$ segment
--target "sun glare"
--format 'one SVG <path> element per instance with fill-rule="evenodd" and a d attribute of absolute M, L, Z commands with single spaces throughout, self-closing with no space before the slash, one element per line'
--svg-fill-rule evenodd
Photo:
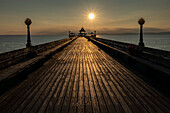
<path fill-rule="evenodd" d="M 92 12 L 90 15 L 89 13 L 89 17 L 91 20 L 94 19 L 95 16 Z"/>

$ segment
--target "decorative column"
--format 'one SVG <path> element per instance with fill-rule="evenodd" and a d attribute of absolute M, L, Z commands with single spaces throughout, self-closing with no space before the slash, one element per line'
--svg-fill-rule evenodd
<path fill-rule="evenodd" d="M 141 20 L 140 18 L 138 22 L 140 25 L 140 40 L 138 41 L 140 41 L 138 45 L 144 47 L 145 46 L 143 40 L 143 25 L 145 22 L 145 21 L 142 17 Z"/>
<path fill-rule="evenodd" d="M 27 18 L 25 21 L 25 23 L 27 26 L 27 42 L 26 47 L 28 48 L 32 46 L 30 36 L 30 26 L 32 22 L 31 19 Z"/>

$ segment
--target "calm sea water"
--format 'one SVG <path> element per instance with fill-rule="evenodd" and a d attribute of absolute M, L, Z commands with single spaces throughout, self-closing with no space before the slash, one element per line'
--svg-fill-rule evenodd
<path fill-rule="evenodd" d="M 26 43 L 26 39 L 27 39 L 25 35 L 13 36 L 15 35 L 6 36 L 8 35 L 0 35 L 0 53 L 2 53 L 6 52 L 23 48 L 25 48 Z M 145 34 L 144 39 L 145 46 L 160 49 L 170 51 L 170 35 L 146 35 Z M 124 42 L 135 44 L 138 44 L 139 40 L 139 36 L 137 35 L 98 35 L 98 37 L 107 39 L 119 41 Z M 67 36 L 32 36 L 31 35 L 32 45 L 36 45 L 45 43 L 62 39 L 67 38 L 69 37 Z"/>
<path fill-rule="evenodd" d="M 0 35 L 0 53 L 2 53 L 10 51 L 19 49 L 24 48 L 26 47 L 27 37 L 24 35 Z M 68 36 L 33 36 L 35 35 L 31 36 L 31 41 L 32 45 L 37 45 L 49 42 L 60 40 L 66 38 L 68 38 Z"/>

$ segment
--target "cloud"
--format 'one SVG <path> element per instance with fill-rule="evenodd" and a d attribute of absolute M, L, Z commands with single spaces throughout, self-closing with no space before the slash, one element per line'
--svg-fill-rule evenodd
<path fill-rule="evenodd" d="M 131 34 L 139 34 L 139 28 L 110 28 L 104 27 L 102 28 L 96 28 L 97 34 L 110 35 L 116 35 Z M 55 28 L 51 28 L 42 30 L 34 33 L 34 34 L 39 35 L 68 35 L 68 31 L 71 31 L 77 33 L 79 32 L 80 28 L 75 26 L 66 26 L 68 27 L 64 26 L 66 27 L 62 26 L 64 27 Z M 144 34 L 170 34 L 170 29 L 166 29 L 154 28 L 148 27 L 150 28 L 144 28 Z M 90 33 L 91 31 L 91 29 L 87 27 L 85 27 L 85 30 Z"/>
<path fill-rule="evenodd" d="M 159 33 L 166 32 L 170 32 L 170 29 L 166 29 L 154 28 L 148 28 L 150 27 L 146 28 L 143 30 L 147 33 Z"/>
<path fill-rule="evenodd" d="M 80 26 L 74 25 L 60 25 L 58 26 L 49 28 L 45 28 L 41 29 L 42 28 L 36 28 L 31 30 L 31 35 L 68 35 L 68 31 L 72 31 L 73 32 L 78 33 L 81 28 Z M 102 35 L 119 35 L 130 34 L 128 35 L 133 34 L 139 34 L 139 28 L 119 28 L 103 27 L 99 27 L 94 29 L 97 31 L 97 34 Z M 144 28 L 144 34 L 170 34 L 170 28 L 168 29 L 155 28 L 151 27 L 148 27 Z M 26 33 L 26 31 L 24 30 L 20 31 L 22 30 L 11 30 L 7 32 L 2 33 L 4 34 L 1 33 L 1 35 L 7 35 L 5 34 L 14 35 L 25 35 Z M 85 30 L 89 33 L 92 31 L 90 27 L 84 26 Z"/>
<path fill-rule="evenodd" d="M 108 35 L 106 34 L 111 35 L 116 35 L 114 34 L 118 35 L 121 34 L 119 35 L 124 34 L 138 34 L 139 32 L 139 28 L 99 28 L 98 30 L 98 34 L 103 34 Z M 166 29 L 154 28 L 148 27 L 150 28 L 144 28 L 144 34 L 170 34 L 170 29 Z"/>

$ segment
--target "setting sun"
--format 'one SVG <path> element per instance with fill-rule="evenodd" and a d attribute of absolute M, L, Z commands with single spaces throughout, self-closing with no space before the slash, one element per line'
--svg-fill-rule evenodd
<path fill-rule="evenodd" d="M 89 13 L 89 18 L 91 19 L 95 19 L 93 18 L 95 17 L 93 13 L 91 13 L 90 15 Z"/>

